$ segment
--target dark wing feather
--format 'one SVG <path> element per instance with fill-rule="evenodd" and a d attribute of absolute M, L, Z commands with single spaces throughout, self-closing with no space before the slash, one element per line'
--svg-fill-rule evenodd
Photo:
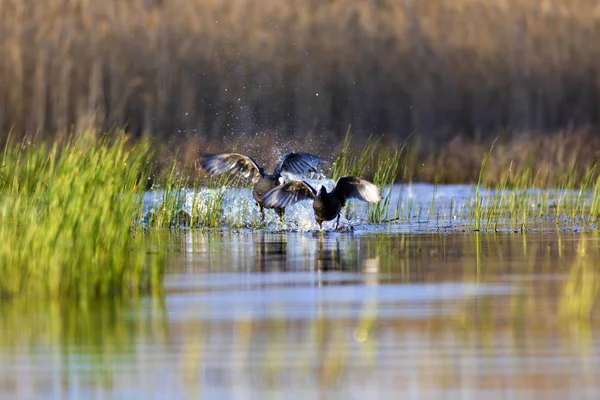
<path fill-rule="evenodd" d="M 277 165 L 274 172 L 276 174 L 283 172 L 289 172 L 298 175 L 303 175 L 312 172 L 318 172 L 318 168 L 326 161 L 317 156 L 307 153 L 291 152 L 284 155 L 283 160 L 279 163 Z"/>
<path fill-rule="evenodd" d="M 255 183 L 258 181 L 263 174 L 261 167 L 250 157 L 235 153 L 222 153 L 224 154 L 206 155 L 202 156 L 199 161 L 202 168 L 211 174 L 220 174 L 225 173 L 240 174 L 245 178 Z"/>
<path fill-rule="evenodd" d="M 315 189 L 307 183 L 302 181 L 290 181 L 269 191 L 264 195 L 262 205 L 271 208 L 283 208 L 305 199 L 314 199 L 317 193 Z"/>
<path fill-rule="evenodd" d="M 334 194 L 344 202 L 350 198 L 355 198 L 360 200 L 374 203 L 378 202 L 382 199 L 379 187 L 370 182 L 360 178 L 351 176 L 346 176 L 338 179 L 336 186 L 333 191 Z"/>

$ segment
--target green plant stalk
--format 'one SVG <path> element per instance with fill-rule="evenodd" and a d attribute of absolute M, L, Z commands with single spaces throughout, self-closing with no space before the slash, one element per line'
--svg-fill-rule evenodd
<path fill-rule="evenodd" d="M 480 170 L 476 189 L 475 204 L 475 226 L 474 231 L 480 231 L 481 227 L 482 211 L 480 195 L 480 189 L 483 175 L 489 159 L 491 153 L 493 149 L 494 145 L 498 139 L 497 137 L 491 145 L 489 150 L 484 156 Z"/>
<path fill-rule="evenodd" d="M 63 144 L 27 146 L 7 144 L 3 156 L 4 167 L 13 175 L 11 183 L 0 188 L 0 235 L 3 239 L 0 245 L 0 297 L 15 297 L 73 299 L 85 302 L 94 297 L 135 295 L 141 291 L 158 289 L 162 274 L 162 255 L 148 255 L 141 235 L 134 235 L 131 230 L 139 216 L 149 155 L 149 144 L 144 141 L 130 147 L 122 134 L 110 140 L 89 131 Z"/>

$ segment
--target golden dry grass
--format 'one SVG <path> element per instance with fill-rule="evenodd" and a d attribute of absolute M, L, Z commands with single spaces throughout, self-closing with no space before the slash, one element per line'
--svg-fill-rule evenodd
<path fill-rule="evenodd" d="M 203 144 L 243 142 L 247 135 L 261 135 L 279 143 L 291 141 L 297 147 L 316 147 L 304 142 L 305 134 L 330 146 L 343 135 L 350 124 L 356 137 L 385 133 L 397 142 L 415 131 L 420 135 L 419 152 L 432 155 L 457 135 L 478 145 L 504 131 L 507 138 L 520 139 L 529 132 L 553 132 L 597 125 L 600 117 L 600 4 L 594 0 L 398 0 L 313 0 L 290 2 L 267 0 L 258 3 L 245 0 L 108 0 L 0 0 L 0 132 L 52 134 L 85 128 L 92 121 L 104 129 L 126 125 L 136 135 L 152 136 L 174 145 L 197 143 L 197 147 L 185 147 L 188 154 L 206 150 Z"/>
<path fill-rule="evenodd" d="M 532 185 L 538 187 L 577 187 L 587 173 L 595 167 L 600 157 L 600 136 L 597 130 L 583 128 L 575 130 L 563 131 L 552 133 L 540 133 L 522 134 L 514 137 L 500 134 L 491 154 L 482 179 L 485 185 L 507 184 L 513 186 Z M 435 151 L 427 152 L 419 149 L 422 145 L 417 143 L 408 159 L 404 179 L 432 181 L 440 183 L 454 183 L 477 182 L 483 157 L 490 148 L 491 141 L 476 142 L 459 134 Z"/>
<path fill-rule="evenodd" d="M 268 0 L 258 3 L 242 0 L 217 1 L 203 0 L 124 0 L 107 2 L 96 0 L 0 0 L 0 125 L 3 130 L 53 132 L 86 125 L 93 116 L 105 127 L 129 123 L 130 130 L 142 134 L 159 134 L 165 137 L 203 135 L 212 137 L 265 130 L 301 135 L 309 131 L 342 133 L 350 123 L 356 132 L 406 134 L 415 129 L 428 133 L 449 134 L 460 132 L 472 137 L 501 129 L 546 131 L 599 121 L 598 87 L 600 75 L 600 6 L 594 0 L 498 0 L 360 1 L 356 0 L 285 2 Z"/>

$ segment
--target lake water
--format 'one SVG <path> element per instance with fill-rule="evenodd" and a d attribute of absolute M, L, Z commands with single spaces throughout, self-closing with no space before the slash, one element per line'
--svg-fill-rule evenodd
<path fill-rule="evenodd" d="M 109 300 L 77 307 L 53 302 L 16 301 L 0 304 L 0 399 L 106 398 L 131 399 L 215 398 L 219 399 L 310 398 L 402 398 L 409 399 L 600 398 L 600 328 L 596 300 L 600 284 L 600 237 L 596 232 L 580 233 L 558 230 L 541 233 L 487 233 L 453 231 L 406 233 L 406 226 L 382 229 L 348 220 L 355 230 L 318 232 L 310 227 L 299 232 L 290 229 L 298 215 L 291 211 L 286 218 L 287 229 L 243 229 L 234 231 L 151 231 L 146 235 L 149 251 L 167 246 L 167 267 L 163 293 L 134 300 Z"/>

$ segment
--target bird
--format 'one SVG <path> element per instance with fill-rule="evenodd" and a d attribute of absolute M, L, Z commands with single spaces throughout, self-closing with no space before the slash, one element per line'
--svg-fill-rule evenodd
<path fill-rule="evenodd" d="M 337 218 L 335 229 L 338 229 L 340 213 L 347 200 L 353 198 L 372 203 L 376 203 L 382 200 L 380 188 L 374 184 L 361 178 L 353 176 L 343 176 L 338 179 L 334 188 L 331 192 L 327 192 L 327 189 L 323 185 L 318 191 L 305 181 L 293 180 L 278 186 L 268 191 L 263 197 L 263 206 L 274 208 L 281 207 L 286 207 L 305 199 L 313 199 L 313 208 L 316 221 L 321 229 L 323 221 L 330 221 Z"/>
<path fill-rule="evenodd" d="M 264 195 L 270 190 L 277 187 L 285 182 L 281 174 L 287 172 L 297 175 L 304 175 L 310 172 L 318 172 L 319 167 L 326 162 L 320 157 L 307 153 L 295 152 L 291 152 L 284 155 L 283 158 L 276 166 L 273 173 L 269 174 L 252 158 L 248 156 L 236 153 L 207 154 L 200 157 L 199 162 L 201 167 L 210 174 L 219 174 L 226 173 L 239 174 L 253 183 L 253 196 L 257 203 L 262 220 L 264 220 L 264 208 L 273 208 L 283 223 L 285 210 L 283 205 L 274 207 L 264 205 L 263 200 Z"/>

